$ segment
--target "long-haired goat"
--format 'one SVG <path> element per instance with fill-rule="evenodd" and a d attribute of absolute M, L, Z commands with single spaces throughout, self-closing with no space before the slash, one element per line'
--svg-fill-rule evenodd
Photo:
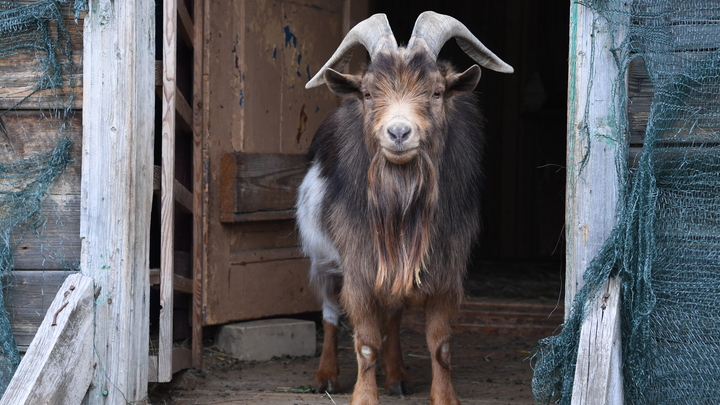
<path fill-rule="evenodd" d="M 458 404 L 450 379 L 450 324 L 463 295 L 462 283 L 472 242 L 479 230 L 480 164 L 483 140 L 480 114 L 472 92 L 481 77 L 477 64 L 458 74 L 449 64 L 437 61 L 438 53 L 447 40 L 454 37 L 462 49 L 482 66 L 508 74 L 514 70 L 486 48 L 463 24 L 451 17 L 427 11 L 418 17 L 408 47 L 398 47 L 385 15 L 377 14 L 355 26 L 306 88 L 327 84 L 331 91 L 345 98 L 342 104 L 322 123 L 309 149 L 310 168 L 298 192 L 297 217 L 303 250 L 311 260 L 310 279 L 323 303 L 324 344 L 315 382 L 318 392 L 336 389 L 338 371 L 336 330 L 342 306 L 353 326 L 359 372 L 351 404 L 378 404 L 375 363 L 382 349 L 388 391 L 405 394 L 410 384 L 400 353 L 399 326 L 403 304 L 425 304 L 427 341 L 432 361 L 431 404 Z M 370 63 L 357 75 L 339 73 L 358 43 L 369 51 Z"/>

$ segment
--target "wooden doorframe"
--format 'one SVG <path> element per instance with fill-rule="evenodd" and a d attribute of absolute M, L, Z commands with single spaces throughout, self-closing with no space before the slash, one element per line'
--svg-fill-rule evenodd
<path fill-rule="evenodd" d="M 94 377 L 88 393 L 88 404 L 147 403 L 149 328 L 149 242 L 153 176 L 154 78 L 154 3 L 143 0 L 114 1 L 100 0 L 94 2 L 85 19 L 83 62 L 83 128 L 81 198 L 81 248 L 80 271 L 94 279 L 95 288 L 93 350 Z"/>

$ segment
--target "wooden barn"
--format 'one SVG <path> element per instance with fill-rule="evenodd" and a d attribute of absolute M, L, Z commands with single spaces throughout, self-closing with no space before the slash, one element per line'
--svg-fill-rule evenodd
<path fill-rule="evenodd" d="M 356 23 L 375 13 L 386 13 L 399 42 L 406 43 L 417 15 L 430 9 L 457 17 L 489 47 L 517 69 L 511 77 L 484 70 L 478 91 L 487 122 L 486 181 L 482 215 L 483 231 L 469 270 L 471 281 L 495 276 L 512 285 L 511 269 L 537 263 L 559 284 L 564 272 L 564 251 L 568 5 L 563 2 L 462 2 L 341 0 L 183 0 L 129 1 L 93 0 L 84 7 L 72 2 L 20 0 L 0 3 L 0 15 L 41 4 L 61 10 L 71 52 L 61 61 L 67 76 L 62 87 L 37 89 L 32 86 L 47 48 L 5 56 L 1 51 L 6 32 L 0 29 L 0 91 L 1 165 L 54 148 L 53 118 L 46 111 L 67 108 L 74 111 L 62 128 L 71 141 L 69 165 L 52 184 L 41 207 L 42 226 L 14 229 L 9 244 L 15 262 L 11 273 L 4 276 L 6 306 L 16 343 L 26 355 L 9 389 L 26 402 L 3 398 L 2 403 L 39 403 L 73 393 L 73 401 L 80 401 L 87 390 L 88 403 L 144 403 L 149 382 L 169 382 L 179 370 L 203 367 L 203 336 L 211 336 L 216 326 L 239 321 L 317 313 L 319 305 L 306 284 L 308 264 L 298 248 L 294 219 L 295 192 L 306 168 L 305 154 L 316 129 L 339 100 L 325 88 L 306 90 L 304 85 L 334 51 L 344 34 Z M 541 306 L 520 307 L 518 317 L 548 317 L 561 293 L 560 289 Z M 473 63 L 453 41 L 441 53 L 463 69 Z M 57 21 L 43 16 L 50 34 L 62 39 Z M 363 63 L 364 55 L 355 55 L 350 70 Z M 75 360 L 58 364 L 57 356 Z"/>

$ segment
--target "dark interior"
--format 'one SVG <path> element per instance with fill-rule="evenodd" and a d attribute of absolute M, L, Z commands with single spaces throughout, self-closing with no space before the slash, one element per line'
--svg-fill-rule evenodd
<path fill-rule="evenodd" d="M 410 1 L 375 2 L 370 8 L 371 13 L 386 13 L 399 44 L 407 43 L 416 18 L 423 11 L 430 10 L 450 15 L 460 20 L 492 51 L 515 68 L 515 74 L 507 75 L 485 69 L 477 90 L 486 120 L 486 150 L 483 164 L 486 180 L 482 212 L 483 232 L 474 251 L 470 267 L 470 277 L 507 276 L 516 280 L 526 272 L 547 271 L 557 285 L 564 269 L 564 211 L 567 72 L 569 8 L 566 2 L 512 1 L 494 2 L 443 1 L 416 0 Z M 463 70 L 475 63 L 451 39 L 444 48 L 439 57 L 451 60 L 458 69 Z M 512 274 L 505 274 L 510 267 Z"/>

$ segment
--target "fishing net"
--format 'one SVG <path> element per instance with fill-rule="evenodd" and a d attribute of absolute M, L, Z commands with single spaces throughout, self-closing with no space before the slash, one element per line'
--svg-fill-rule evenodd
<path fill-rule="evenodd" d="M 617 225 L 586 271 L 585 285 L 576 296 L 571 312 L 560 334 L 544 339 L 534 353 L 535 367 L 533 387 L 537 403 L 570 404 L 581 324 L 600 288 L 611 275 L 619 276 L 622 282 L 621 321 L 625 404 L 720 404 L 720 50 L 720 1 L 590 0 L 579 3 L 593 9 L 604 20 L 620 46 L 611 50 L 620 70 L 616 82 L 599 84 L 626 90 L 626 74 L 632 60 L 642 58 L 654 91 L 637 167 L 628 162 L 628 145 L 618 148 L 620 198 Z M 617 133 L 631 139 L 628 119 L 619 121 Z"/>
<path fill-rule="evenodd" d="M 70 12 L 70 6 L 64 6 L 53 0 L 42 0 L 27 4 L 0 0 L 0 110 L 0 202 L 0 276 L 8 276 L 14 267 L 13 247 L 26 231 L 38 233 L 45 221 L 40 209 L 51 185 L 72 160 L 70 152 L 72 143 L 67 133 L 73 117 L 73 104 L 74 70 L 69 36 L 64 14 Z M 0 395 L 5 390 L 20 360 L 5 307 L 4 289 L 0 287 Z M 76 18 L 86 6 L 84 1 L 75 1 L 73 8 Z M 52 146 L 43 149 L 42 145 Z"/>

